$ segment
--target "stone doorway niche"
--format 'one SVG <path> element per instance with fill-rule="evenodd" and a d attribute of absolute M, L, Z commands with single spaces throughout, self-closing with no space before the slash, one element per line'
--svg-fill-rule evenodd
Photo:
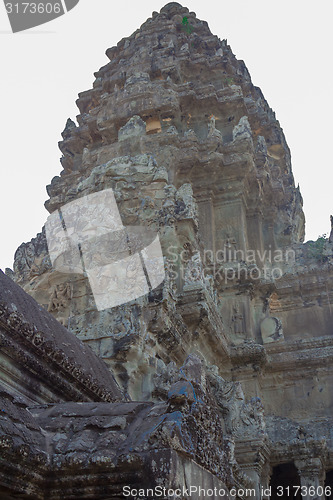
<path fill-rule="evenodd" d="M 300 478 L 296 466 L 292 463 L 287 463 L 285 464 L 281 464 L 274 467 L 273 468 L 270 484 L 272 491 L 271 500 L 291 499 L 296 500 L 303 500 L 299 491 L 295 497 L 294 495 L 295 491 L 294 486 L 300 486 Z M 278 496 L 278 486 L 283 487 L 283 496 Z M 288 494 L 288 486 L 289 488 L 289 497 Z"/>
<path fill-rule="evenodd" d="M 326 473 L 325 484 L 325 488 L 330 486 L 332 494 L 329 496 L 325 496 L 325 499 L 329 500 L 333 499 L 333 470 L 331 470 Z"/>

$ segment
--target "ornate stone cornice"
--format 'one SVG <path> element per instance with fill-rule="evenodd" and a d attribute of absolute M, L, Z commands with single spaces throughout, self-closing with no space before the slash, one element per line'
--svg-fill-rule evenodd
<path fill-rule="evenodd" d="M 265 348 L 268 358 L 268 363 L 266 370 L 270 372 L 283 371 L 287 370 L 292 371 L 307 367 L 314 367 L 318 366 L 323 367 L 333 361 L 333 337 L 319 337 L 315 338 L 302 340 L 298 340 L 294 342 L 283 342 L 275 344 L 266 345 Z"/>
<path fill-rule="evenodd" d="M 115 401 L 117 399 L 112 392 L 102 385 L 92 376 L 85 373 L 82 366 L 76 363 L 74 359 L 67 356 L 62 349 L 46 338 L 43 333 L 34 326 L 25 321 L 21 314 L 15 311 L 11 311 L 5 303 L 0 303 L 0 326 L 3 330 L 0 334 L 0 339 L 2 348 L 9 356 L 34 374 L 37 370 L 39 376 L 44 382 L 52 390 L 56 387 L 58 391 L 62 392 L 63 397 L 76 400 L 95 399 L 99 401 Z"/>

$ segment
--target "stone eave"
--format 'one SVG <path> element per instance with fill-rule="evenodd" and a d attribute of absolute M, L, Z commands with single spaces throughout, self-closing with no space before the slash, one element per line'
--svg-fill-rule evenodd
<path fill-rule="evenodd" d="M 50 343 L 38 329 L 26 323 L 18 313 L 10 311 L 4 304 L 0 302 L 0 335 L 1 349 L 15 364 L 24 366 L 24 370 L 33 378 L 37 375 L 38 380 L 43 380 L 44 385 L 49 386 L 51 393 L 58 394 L 61 400 L 66 399 L 78 401 L 86 400 L 109 401 L 115 401 L 113 394 L 104 387 L 91 376 L 84 373 L 82 368 L 73 358 L 69 358 L 61 349 Z"/>
<path fill-rule="evenodd" d="M 0 271 L 0 328 L 1 350 L 4 356 L 2 360 L 4 372 L 11 371 L 10 364 L 14 371 L 22 368 L 21 387 L 25 385 L 24 376 L 40 381 L 35 386 L 38 393 L 38 387 L 44 387 L 52 399 L 52 393 L 56 401 L 70 400 L 79 401 L 118 401 L 122 399 L 122 394 L 116 382 L 104 362 L 70 332 L 59 323 L 31 297 L 27 294 L 9 278 Z M 37 395 L 37 402 L 41 402 Z"/>

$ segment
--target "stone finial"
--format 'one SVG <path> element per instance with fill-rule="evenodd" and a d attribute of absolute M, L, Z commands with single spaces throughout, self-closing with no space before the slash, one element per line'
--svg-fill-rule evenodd
<path fill-rule="evenodd" d="M 66 139 L 70 137 L 71 135 L 72 130 L 76 128 L 76 125 L 74 121 L 69 118 L 68 118 L 66 122 L 65 128 L 61 135 L 62 135 L 63 139 Z"/>
<path fill-rule="evenodd" d="M 120 129 L 118 133 L 118 140 L 121 141 L 125 140 L 129 138 L 138 136 L 145 135 L 146 131 L 146 124 L 139 116 L 135 115 L 122 127 Z"/>
<path fill-rule="evenodd" d="M 240 120 L 238 124 L 234 127 L 233 132 L 233 140 L 250 139 L 252 138 L 252 133 L 250 124 L 247 116 L 243 116 Z"/>
<path fill-rule="evenodd" d="M 165 5 L 165 6 L 161 8 L 160 13 L 163 13 L 169 15 L 167 16 L 172 16 L 181 12 L 182 13 L 183 13 L 185 9 L 188 13 L 188 9 L 180 4 L 176 2 L 170 2 Z"/>

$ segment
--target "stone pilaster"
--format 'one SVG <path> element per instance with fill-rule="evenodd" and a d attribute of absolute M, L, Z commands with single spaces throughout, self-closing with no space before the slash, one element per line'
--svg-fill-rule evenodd
<path fill-rule="evenodd" d="M 302 498 L 305 500 L 325 500 L 324 494 L 320 495 L 321 491 L 320 487 L 324 488 L 325 473 L 323 464 L 321 458 L 311 458 L 303 460 L 295 460 L 295 466 L 297 467 L 300 478 L 301 484 L 301 488 Z"/>
<path fill-rule="evenodd" d="M 270 481 L 272 473 L 272 467 L 268 461 L 266 461 L 262 467 L 261 470 L 261 497 L 259 497 L 263 500 L 269 500 L 270 498 Z"/>
<path fill-rule="evenodd" d="M 269 451 L 265 438 L 261 439 L 250 439 L 236 442 L 236 451 L 235 455 L 241 469 L 252 481 L 255 489 L 255 498 L 259 500 L 264 500 L 268 497 L 262 496 L 263 488 L 268 488 L 270 476 L 267 467 L 268 467 Z"/>

